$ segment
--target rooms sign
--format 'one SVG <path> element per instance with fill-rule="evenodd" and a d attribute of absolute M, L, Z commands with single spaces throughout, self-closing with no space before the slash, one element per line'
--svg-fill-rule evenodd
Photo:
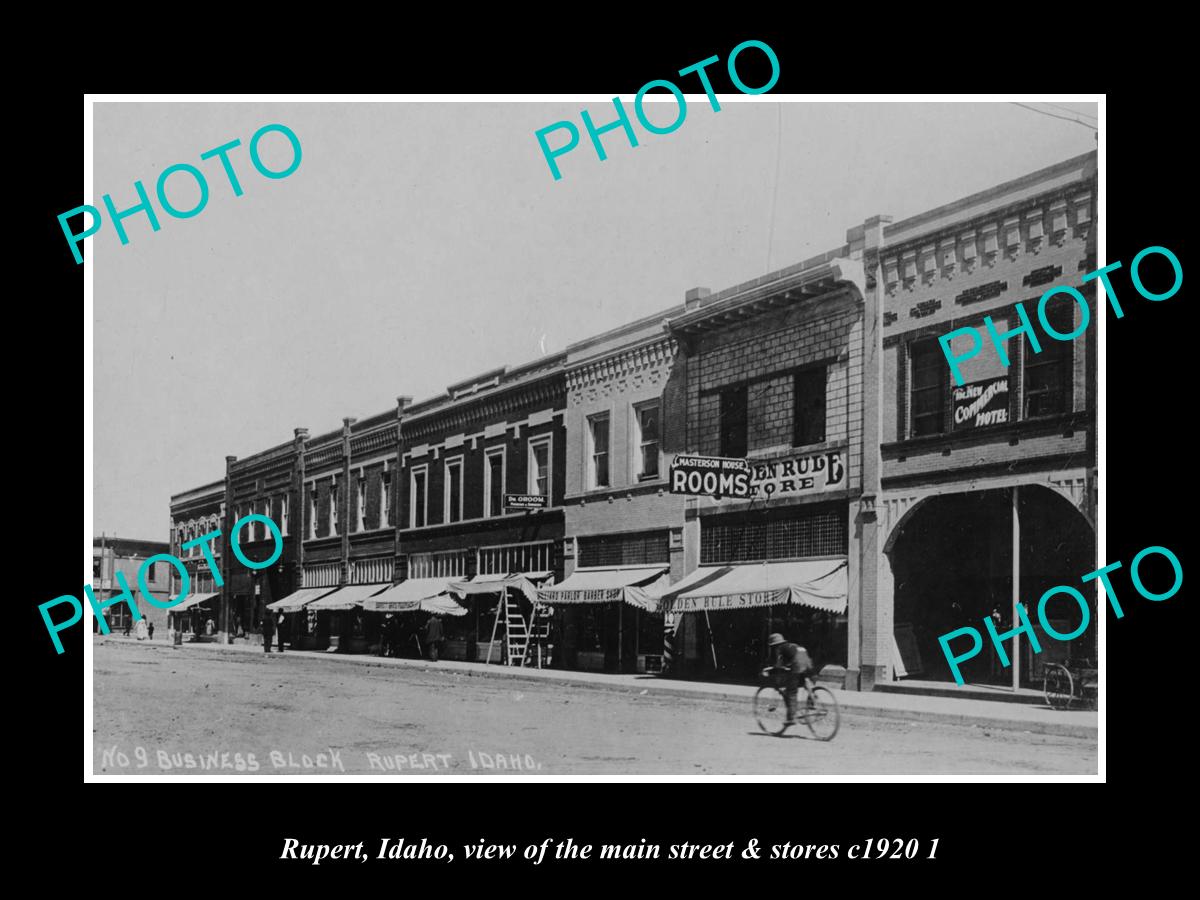
<path fill-rule="evenodd" d="M 845 471 L 842 450 L 808 454 L 754 463 L 744 459 L 692 456 L 677 456 L 671 465 L 670 493 L 697 496 L 727 497 L 745 499 L 790 496 L 834 490 L 844 487 Z"/>

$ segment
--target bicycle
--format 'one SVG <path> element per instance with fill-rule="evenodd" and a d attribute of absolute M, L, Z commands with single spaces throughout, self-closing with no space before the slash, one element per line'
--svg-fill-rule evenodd
<path fill-rule="evenodd" d="M 814 685 L 811 676 L 805 675 L 796 699 L 796 721 L 804 723 L 818 740 L 831 741 L 837 733 L 840 725 L 840 713 L 837 700 L 828 688 Z M 787 713 L 782 676 L 764 669 L 764 679 L 768 682 L 759 687 L 754 697 L 754 714 L 760 730 L 780 737 L 790 726 L 786 721 Z"/>
<path fill-rule="evenodd" d="M 1055 709 L 1062 710 L 1070 709 L 1077 701 L 1083 704 L 1095 707 L 1098 688 L 1098 669 L 1093 660 L 1084 658 L 1068 658 L 1063 664 L 1048 663 L 1043 666 L 1044 692 L 1048 705 Z"/>

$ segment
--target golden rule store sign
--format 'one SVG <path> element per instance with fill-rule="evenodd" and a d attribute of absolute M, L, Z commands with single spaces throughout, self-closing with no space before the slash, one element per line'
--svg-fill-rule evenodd
<path fill-rule="evenodd" d="M 838 450 L 803 455 L 767 462 L 751 462 L 749 497 L 771 499 L 771 498 L 824 492 L 842 489 L 845 485 L 845 470 L 843 452 Z"/>

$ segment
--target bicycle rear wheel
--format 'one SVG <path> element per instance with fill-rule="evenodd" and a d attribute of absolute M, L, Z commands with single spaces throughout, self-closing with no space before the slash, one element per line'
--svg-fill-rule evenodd
<path fill-rule="evenodd" d="M 1050 664 L 1045 667 L 1044 693 L 1048 704 L 1055 709 L 1067 709 L 1071 706 L 1074 696 L 1074 681 L 1070 672 L 1066 667 L 1056 664 Z"/>
<path fill-rule="evenodd" d="M 840 713 L 837 701 L 831 691 L 824 687 L 815 687 L 808 693 L 803 710 L 803 717 L 810 730 L 817 739 L 824 741 L 832 740 L 837 733 L 840 726 Z"/>
<path fill-rule="evenodd" d="M 776 735 L 782 734 L 787 727 L 785 723 L 787 714 L 785 698 L 777 688 L 769 686 L 764 686 L 759 688 L 754 697 L 754 712 L 757 723 L 762 731 Z"/>

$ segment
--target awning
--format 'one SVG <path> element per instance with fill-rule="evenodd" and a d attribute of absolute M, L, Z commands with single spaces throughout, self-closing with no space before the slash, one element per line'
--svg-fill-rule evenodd
<path fill-rule="evenodd" d="M 312 603 L 308 608 L 315 611 L 347 611 L 364 605 L 365 601 L 373 595 L 378 593 L 389 585 L 379 583 L 374 584 L 352 585 L 346 586 Z"/>
<path fill-rule="evenodd" d="M 848 602 L 847 561 L 840 559 L 793 562 L 774 562 L 715 567 L 701 567 L 660 595 L 662 610 L 677 613 L 705 610 L 722 610 L 794 603 L 833 613 L 845 613 Z"/>
<path fill-rule="evenodd" d="M 220 592 L 212 592 L 208 593 L 190 595 L 180 603 L 168 609 L 169 614 L 187 610 L 214 597 L 218 596 Z"/>
<path fill-rule="evenodd" d="M 401 582 L 370 598 L 364 602 L 364 610 L 374 612 L 411 612 L 427 608 L 422 602 L 435 598 L 447 590 L 450 579 L 444 578 L 431 578 L 411 579 Z"/>
<path fill-rule="evenodd" d="M 500 594 L 509 586 L 523 591 L 531 603 L 537 601 L 537 590 L 535 585 L 551 577 L 554 573 L 547 571 L 536 572 L 477 575 L 469 580 L 456 580 L 450 583 L 447 589 L 460 599 L 473 594 Z"/>
<path fill-rule="evenodd" d="M 325 587 L 301 589 L 279 600 L 274 601 L 266 606 L 267 609 L 288 613 L 297 612 L 308 604 L 336 590 L 336 587 Z"/>
<path fill-rule="evenodd" d="M 658 610 L 657 592 L 667 589 L 668 572 L 664 566 L 642 568 L 594 569 L 577 570 L 560 584 L 539 590 L 538 597 L 540 602 L 552 604 L 585 604 L 615 602 L 623 602 L 651 612 Z"/>

